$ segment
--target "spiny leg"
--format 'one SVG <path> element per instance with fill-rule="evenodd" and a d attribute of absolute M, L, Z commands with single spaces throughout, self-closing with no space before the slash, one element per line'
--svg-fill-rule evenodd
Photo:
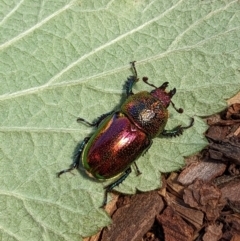
<path fill-rule="evenodd" d="M 78 168 L 79 166 L 79 164 L 81 157 L 82 152 L 84 148 L 88 141 L 89 141 L 90 137 L 86 137 L 82 142 L 80 145 L 79 149 L 74 159 L 75 159 L 73 163 L 71 164 L 69 168 L 61 171 L 57 173 L 57 177 L 59 177 L 63 174 L 68 172 L 72 172 L 71 171 Z"/>
<path fill-rule="evenodd" d="M 183 134 L 183 132 L 184 130 L 189 128 L 193 126 L 194 120 L 194 118 L 191 118 L 191 121 L 189 125 L 187 126 L 182 126 L 180 125 L 171 130 L 164 130 L 162 133 L 163 136 L 170 137 L 175 137 L 179 135 Z"/>
<path fill-rule="evenodd" d="M 106 113 L 97 118 L 97 120 L 91 123 L 82 118 L 77 118 L 77 122 L 83 122 L 90 126 L 94 127 L 98 127 L 98 126 L 101 122 L 103 120 L 108 116 L 114 113 L 116 111 L 113 111 Z"/>
<path fill-rule="evenodd" d="M 134 75 L 129 77 L 128 77 L 126 85 L 126 91 L 127 97 L 134 94 L 132 91 L 133 85 L 136 84 L 134 83 L 138 81 L 137 70 L 136 72 L 135 62 L 137 61 L 130 62 L 131 65 L 134 73 Z"/>
<path fill-rule="evenodd" d="M 134 73 L 136 79 L 137 79 L 137 75 L 138 77 L 137 72 L 135 65 L 135 62 L 137 61 L 133 61 L 129 63 L 132 65 L 132 66 Z"/>
<path fill-rule="evenodd" d="M 107 197 L 108 193 L 112 191 L 113 189 L 114 188 L 123 182 L 131 172 L 131 167 L 129 167 L 119 179 L 105 187 L 105 194 L 103 203 L 102 207 L 106 206 L 107 202 Z"/>

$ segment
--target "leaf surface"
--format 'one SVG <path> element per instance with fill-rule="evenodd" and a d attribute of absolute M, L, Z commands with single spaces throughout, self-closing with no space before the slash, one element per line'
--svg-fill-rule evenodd
<path fill-rule="evenodd" d="M 89 179 L 82 172 L 74 171 L 75 175 L 67 174 L 57 180 L 56 172 L 68 167 L 72 162 L 79 143 L 94 130 L 76 122 L 76 117 L 83 117 L 90 121 L 105 113 L 118 108 L 125 99 L 124 85 L 128 76 L 132 74 L 129 62 L 135 60 L 140 78 L 147 76 L 152 84 L 159 86 L 165 81 L 169 81 L 169 89 L 176 87 L 177 92 L 173 99 L 176 106 L 185 109 L 181 116 L 170 107 L 170 118 L 166 128 L 170 129 L 179 124 L 188 125 L 191 117 L 195 118 L 194 126 L 184 132 L 182 136 L 175 138 L 156 138 L 150 150 L 137 162 L 142 174 L 137 177 L 135 171 L 116 189 L 121 192 L 133 193 L 137 190 L 146 191 L 160 187 L 160 173 L 174 171 L 184 166 L 183 157 L 196 153 L 207 144 L 203 134 L 207 127 L 200 117 L 215 113 L 226 107 L 226 100 L 238 92 L 240 88 L 240 42 L 240 6 L 238 1 L 176 1 L 122 1 L 105 0 L 99 1 L 77 1 L 70 0 L 60 1 L 16 1 L 0 1 L 0 124 L 0 174 L 0 210 L 1 240 L 79 240 L 83 237 L 91 235 L 110 223 L 108 215 L 100 208 L 103 198 L 103 184 Z M 151 91 L 150 87 L 139 81 L 134 88 L 135 93 L 142 90 Z"/>

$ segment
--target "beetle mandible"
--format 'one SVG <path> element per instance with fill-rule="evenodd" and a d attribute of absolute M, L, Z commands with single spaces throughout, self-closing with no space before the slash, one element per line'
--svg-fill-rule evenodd
<path fill-rule="evenodd" d="M 91 123 L 82 118 L 77 119 L 78 122 L 83 122 L 92 127 L 98 127 L 93 135 L 84 139 L 81 143 L 73 164 L 68 169 L 58 172 L 58 177 L 64 173 L 69 172 L 79 167 L 80 162 L 89 175 L 99 180 L 106 180 L 116 177 L 116 181 L 105 187 L 105 196 L 103 206 L 107 204 L 107 194 L 115 187 L 125 180 L 131 172 L 131 165 L 134 164 L 139 175 L 140 173 L 135 161 L 149 149 L 152 143 L 152 139 L 160 135 L 171 137 L 175 137 L 182 134 L 185 129 L 190 128 L 193 124 L 194 120 L 192 117 L 189 126 L 183 126 L 179 125 L 172 130 L 164 130 L 168 119 L 168 107 L 171 103 L 175 110 L 180 113 L 184 112 L 182 108 L 177 109 L 171 99 L 176 94 L 176 87 L 168 92 L 165 91 L 169 82 L 165 82 L 159 87 L 149 83 L 147 77 L 141 78 L 144 82 L 154 88 L 151 92 L 144 91 L 134 94 L 132 90 L 134 84 L 139 80 L 135 66 L 135 60 L 131 64 L 134 74 L 127 79 L 126 86 L 126 90 L 127 98 L 118 111 L 114 111 L 101 115 L 95 122 Z"/>

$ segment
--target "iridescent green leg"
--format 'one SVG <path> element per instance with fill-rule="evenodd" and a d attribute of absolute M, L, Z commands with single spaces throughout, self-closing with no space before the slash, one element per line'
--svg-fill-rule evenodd
<path fill-rule="evenodd" d="M 171 137 L 175 137 L 180 135 L 184 133 L 183 132 L 184 130 L 189 128 L 193 126 L 194 120 L 194 118 L 191 118 L 191 121 L 189 125 L 187 126 L 182 126 L 180 125 L 171 130 L 164 130 L 161 134 L 164 136 Z"/>
<path fill-rule="evenodd" d="M 106 206 L 107 202 L 107 197 L 108 193 L 112 191 L 113 189 L 124 181 L 131 172 L 131 167 L 129 167 L 119 179 L 105 187 L 105 195 L 102 207 Z"/>
<path fill-rule="evenodd" d="M 71 164 L 69 168 L 61 171 L 57 173 L 57 177 L 59 177 L 63 174 L 68 172 L 72 172 L 71 171 L 78 168 L 79 166 L 79 164 L 81 157 L 82 152 L 84 148 L 88 141 L 89 141 L 90 137 L 86 137 L 82 142 L 74 159 L 75 159 L 73 163 Z"/>
<path fill-rule="evenodd" d="M 134 74 L 133 76 L 128 77 L 126 85 L 126 91 L 127 97 L 134 94 L 132 91 L 133 86 L 138 80 L 137 73 L 136 69 L 135 64 L 136 61 L 131 62 L 129 63 L 133 66 L 132 67 Z"/>

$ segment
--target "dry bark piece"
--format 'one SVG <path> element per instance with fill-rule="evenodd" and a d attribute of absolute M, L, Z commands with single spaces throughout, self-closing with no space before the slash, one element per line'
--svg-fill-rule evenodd
<path fill-rule="evenodd" d="M 231 201 L 239 201 L 240 203 L 240 179 L 238 178 L 236 178 L 219 186 L 220 190 L 221 189 L 223 199 L 224 198 L 226 198 Z"/>
<path fill-rule="evenodd" d="M 223 224 L 220 223 L 219 225 L 215 224 L 210 225 L 206 227 L 204 236 L 203 237 L 203 241 L 218 241 L 222 236 L 222 230 Z"/>
<path fill-rule="evenodd" d="M 216 114 L 211 116 L 207 118 L 207 122 L 210 126 L 215 125 L 221 126 L 228 125 L 232 125 L 235 123 L 239 123 L 240 117 L 240 103 L 236 103 L 230 106 L 224 111 L 220 114 Z"/>
<path fill-rule="evenodd" d="M 240 127 L 239 127 L 234 131 L 233 135 L 236 136 L 240 136 Z"/>
<path fill-rule="evenodd" d="M 163 201 L 159 194 L 155 191 L 150 192 L 138 194 L 133 196 L 128 204 L 116 210 L 112 217 L 113 223 L 109 226 L 111 227 L 104 229 L 101 241 L 139 241 L 143 236 L 150 228 L 153 224 L 155 219 L 156 214 L 160 212 L 163 209 L 164 205 Z"/>
<path fill-rule="evenodd" d="M 229 160 L 236 164 L 240 165 L 240 137 L 234 136 L 228 139 L 225 139 L 221 141 L 210 143 L 209 146 L 210 150 L 213 150 L 219 152 L 221 156 L 221 160 L 225 161 L 229 161 Z"/>
<path fill-rule="evenodd" d="M 171 193 L 180 198 L 182 197 L 183 193 L 183 191 L 185 187 L 178 182 L 178 180 L 179 174 L 172 172 L 174 173 L 171 173 L 167 180 L 167 190 Z"/>
<path fill-rule="evenodd" d="M 177 213 L 183 218 L 187 221 L 192 224 L 193 227 L 195 227 L 197 233 L 200 229 L 201 229 L 203 225 L 203 221 L 204 215 L 201 211 L 190 208 L 184 207 L 184 206 L 177 203 L 173 204 L 172 205 L 172 206 Z"/>
<path fill-rule="evenodd" d="M 194 231 L 192 227 L 185 222 L 171 207 L 167 207 L 164 211 L 163 214 L 157 216 L 156 218 L 160 225 L 162 225 L 164 232 L 165 241 L 192 241 L 193 239 L 193 235 Z"/>
<path fill-rule="evenodd" d="M 167 182 L 165 178 L 165 175 L 161 175 L 161 181 L 162 185 L 160 189 L 158 190 L 158 194 L 163 197 L 167 194 L 166 193 Z"/>
<path fill-rule="evenodd" d="M 240 213 L 240 200 L 236 201 L 232 201 L 228 200 L 228 206 L 236 213 Z"/>
<path fill-rule="evenodd" d="M 184 186 L 179 184 L 180 183 L 176 180 L 178 179 L 178 175 L 177 173 L 173 173 L 168 177 L 167 182 L 167 190 L 169 190 L 170 191 L 166 193 L 165 197 L 165 201 L 166 201 L 168 206 L 172 207 L 184 220 L 189 222 L 194 227 L 196 232 L 197 232 L 202 228 L 204 215 L 202 211 L 197 210 L 191 208 L 184 203 L 182 199 L 183 194 Z"/>
<path fill-rule="evenodd" d="M 203 180 L 204 182 L 208 182 L 215 178 L 216 177 L 222 175 L 226 169 L 226 165 L 225 163 L 209 161 L 202 161 L 200 162 L 196 162 L 191 164 L 182 171 L 179 176 L 178 179 L 179 182 L 184 185 L 188 185 L 192 183 L 195 179 Z"/>
<path fill-rule="evenodd" d="M 239 234 L 234 234 L 230 241 L 239 241 L 240 239 L 240 234 L 238 235 Z"/>
<path fill-rule="evenodd" d="M 209 149 L 209 157 L 215 160 L 228 161 L 230 160 L 240 166 L 240 104 L 233 104 L 224 114 L 224 118 L 227 120 L 221 120 L 217 119 L 215 123 L 214 120 L 210 121 L 211 125 L 206 134 L 206 137 L 210 140 Z"/>
<path fill-rule="evenodd" d="M 208 129 L 206 134 L 205 135 L 206 137 L 211 139 L 212 140 L 219 141 L 224 139 L 229 133 L 229 127 L 227 125 L 223 126 L 216 125 L 219 123 L 215 123 L 215 125 L 209 127 L 209 129 Z"/>
<path fill-rule="evenodd" d="M 233 214 L 229 215 L 226 215 L 226 216 L 224 220 L 224 226 L 223 230 L 225 230 L 225 231 L 222 236 L 222 240 L 224 240 L 239 241 L 240 239 L 236 239 L 239 238 L 240 238 L 240 215 L 238 214 Z"/>
<path fill-rule="evenodd" d="M 232 105 L 227 109 L 227 110 L 224 116 L 227 119 L 240 119 L 240 103 L 236 103 Z"/>
<path fill-rule="evenodd" d="M 206 137 L 210 140 L 209 149 L 210 156 L 212 159 L 216 159 L 225 161 L 229 159 L 235 163 L 240 164 L 240 134 L 239 136 L 240 130 L 240 104 L 235 104 L 228 108 L 224 116 L 226 120 L 221 120 L 217 119 L 216 122 L 210 121 L 211 125 L 206 134 Z"/>
<path fill-rule="evenodd" d="M 226 223 L 227 222 L 229 227 L 231 227 L 232 231 L 232 233 L 235 233 L 240 235 L 240 215 L 238 214 L 233 214 L 231 215 L 227 215 L 225 219 Z"/>
<path fill-rule="evenodd" d="M 220 216 L 220 212 L 224 205 L 222 202 L 221 197 L 221 192 L 215 185 L 198 180 L 196 180 L 193 184 L 189 185 L 184 191 L 183 200 L 184 198 L 185 203 L 189 204 L 190 206 L 202 211 L 206 214 L 206 217 L 208 221 L 214 221 Z"/>
<path fill-rule="evenodd" d="M 202 228 L 203 224 L 203 220 L 204 216 L 203 212 L 198 210 L 187 207 L 182 200 L 168 193 L 168 195 L 166 195 L 165 199 L 169 207 L 170 207 L 182 217 L 186 221 L 191 224 L 195 229 L 195 233 L 199 231 Z"/>
<path fill-rule="evenodd" d="M 224 187 L 225 183 L 227 183 L 238 178 L 240 176 L 231 176 L 227 175 L 223 175 L 219 177 L 214 180 L 213 183 L 214 184 L 220 188 Z"/>
<path fill-rule="evenodd" d="M 219 187 L 222 193 L 222 198 L 227 199 L 225 200 L 229 202 L 229 206 L 236 212 L 240 212 L 237 210 L 240 210 L 240 179 L 236 179 L 229 182 L 225 183 Z"/>
<path fill-rule="evenodd" d="M 222 122 L 222 119 L 220 115 L 221 114 L 215 114 L 211 116 L 206 119 L 208 125 L 210 126 L 215 125 L 215 124 L 220 122 L 221 120 Z"/>

